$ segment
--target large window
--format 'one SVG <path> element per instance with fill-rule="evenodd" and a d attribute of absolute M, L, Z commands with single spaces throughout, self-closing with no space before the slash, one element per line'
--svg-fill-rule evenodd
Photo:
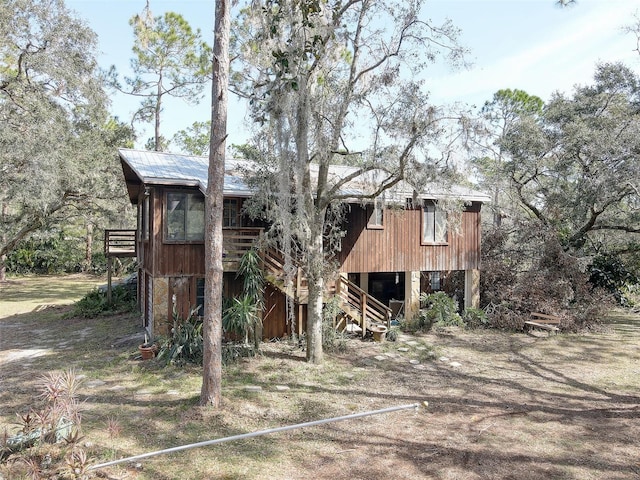
<path fill-rule="evenodd" d="M 446 213 L 442 209 L 438 208 L 437 203 L 433 201 L 426 201 L 423 206 L 422 227 L 422 244 L 443 243 L 447 243 L 447 222 Z"/>
<path fill-rule="evenodd" d="M 170 192 L 166 196 L 166 240 L 175 242 L 204 241 L 204 198 L 200 193 Z"/>

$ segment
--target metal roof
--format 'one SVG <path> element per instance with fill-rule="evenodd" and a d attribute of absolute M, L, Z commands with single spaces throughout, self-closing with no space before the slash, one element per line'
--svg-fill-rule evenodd
<path fill-rule="evenodd" d="M 137 178 L 138 182 L 148 185 L 171 185 L 197 187 L 204 193 L 206 193 L 209 157 L 195 156 L 163 152 L 122 149 L 118 150 L 122 163 L 130 168 Z M 243 173 L 252 170 L 253 162 L 245 160 L 225 159 L 224 196 L 250 197 L 253 193 L 244 180 Z M 491 198 L 484 193 L 460 186 L 448 186 L 433 184 L 423 185 L 416 197 L 427 199 L 437 199 L 454 198 L 470 201 L 488 202 Z M 387 174 L 379 170 L 367 172 L 347 184 L 340 193 L 354 198 L 373 191 L 375 185 L 379 184 Z M 385 200 L 402 202 L 414 196 L 414 188 L 407 182 L 401 181 L 385 193 Z M 338 180 L 357 171 L 356 167 L 337 165 L 330 167 L 330 178 Z M 311 165 L 312 177 L 317 171 L 317 165 Z M 130 195 L 133 202 L 134 196 L 130 190 Z M 128 183 L 134 179 L 127 178 Z"/>

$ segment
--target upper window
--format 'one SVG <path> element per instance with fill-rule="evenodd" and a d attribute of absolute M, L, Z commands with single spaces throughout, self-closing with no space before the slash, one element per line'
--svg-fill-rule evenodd
<path fill-rule="evenodd" d="M 239 200 L 234 198 L 228 199 L 223 199 L 223 227 L 230 228 L 234 228 L 239 226 Z"/>
<path fill-rule="evenodd" d="M 447 222 L 446 213 L 442 209 L 438 208 L 437 203 L 433 201 L 426 201 L 423 206 L 422 225 L 422 244 L 441 243 L 447 243 Z"/>
<path fill-rule="evenodd" d="M 383 202 L 379 199 L 375 199 L 373 205 L 367 205 L 367 228 L 372 229 L 379 229 L 383 228 L 383 213 L 384 209 Z"/>
<path fill-rule="evenodd" d="M 166 196 L 166 240 L 178 242 L 200 241 L 204 241 L 204 209 L 205 201 L 203 196 L 198 193 L 174 192 L 169 192 Z"/>

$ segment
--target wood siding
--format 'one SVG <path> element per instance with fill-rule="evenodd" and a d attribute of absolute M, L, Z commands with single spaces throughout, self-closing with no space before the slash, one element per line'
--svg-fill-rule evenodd
<path fill-rule="evenodd" d="M 346 235 L 342 243 L 342 250 L 337 255 L 341 271 L 350 273 L 367 272 L 442 271 L 478 269 L 480 264 L 480 204 L 475 202 L 462 212 L 459 228 L 455 229 L 449 224 L 447 244 L 422 245 L 422 209 L 386 209 L 384 213 L 383 228 L 367 229 L 367 211 L 359 205 L 351 205 L 346 220 Z"/>
<path fill-rule="evenodd" d="M 306 327 L 307 305 L 293 305 L 294 311 L 293 313 L 295 326 L 290 324 L 287 308 L 286 296 L 278 289 L 267 283 L 265 290 L 265 302 L 263 318 L 263 330 L 262 335 L 265 340 L 276 338 L 281 338 L 290 336 L 294 333 L 300 334 Z M 291 329 L 295 327 L 295 332 Z"/>

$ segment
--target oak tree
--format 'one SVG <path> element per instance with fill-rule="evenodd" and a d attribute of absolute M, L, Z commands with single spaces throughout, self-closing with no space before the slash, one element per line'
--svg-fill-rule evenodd
<path fill-rule="evenodd" d="M 261 151 L 265 170 L 262 187 L 264 206 L 290 265 L 294 258 L 303 269 L 309 284 L 307 328 L 307 359 L 315 364 L 323 361 L 322 332 L 323 295 L 327 277 L 336 273 L 330 259 L 341 231 L 339 213 L 341 204 L 357 195 L 343 188 L 353 180 L 366 182 L 367 172 L 378 172 L 379 176 L 360 196 L 372 200 L 407 177 L 407 171 L 420 168 L 429 175 L 436 175 L 445 162 L 434 153 L 439 133 L 441 112 L 430 103 L 422 75 L 429 64 L 443 57 L 456 64 L 462 62 L 464 51 L 457 43 L 458 32 L 448 20 L 442 25 L 430 24 L 422 10 L 423 2 L 356 0 L 347 1 L 289 0 L 252 1 L 236 27 L 233 89 L 250 100 L 253 117 L 259 127 L 256 144 Z M 329 166 L 345 159 L 358 168 L 340 179 L 331 174 Z"/>
<path fill-rule="evenodd" d="M 96 63 L 96 36 L 88 27 L 65 7 L 63 0 L 5 0 L 0 11 L 0 166 L 0 200 L 2 220 L 0 227 L 0 256 L 3 260 L 18 243 L 37 231 L 43 231 L 51 226 L 69 222 L 99 207 L 101 200 L 123 198 L 122 185 L 109 180 L 117 165 L 112 149 L 106 149 L 110 137 L 106 107 L 107 99 Z"/>

